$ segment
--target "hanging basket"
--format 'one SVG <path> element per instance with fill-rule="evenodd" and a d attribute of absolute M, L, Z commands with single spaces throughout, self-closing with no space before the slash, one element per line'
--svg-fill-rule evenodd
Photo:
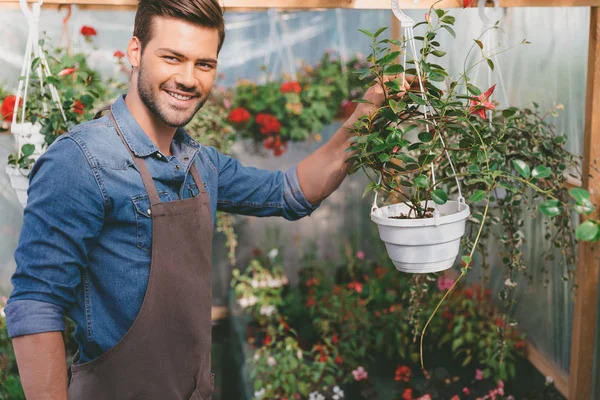
<path fill-rule="evenodd" d="M 26 122 L 22 123 L 15 123 L 11 125 L 11 133 L 14 135 L 18 150 L 22 145 L 27 144 L 35 145 L 35 149 L 31 157 L 33 160 L 37 160 L 41 155 L 44 152 L 45 138 L 41 132 L 42 126 L 38 123 L 33 124 L 30 122 Z"/>
<path fill-rule="evenodd" d="M 21 205 L 25 208 L 27 201 L 27 192 L 29 184 L 29 177 L 30 169 L 21 169 L 14 165 L 7 165 L 5 169 L 10 181 L 10 183 L 16 194 L 18 200 Z"/>
<path fill-rule="evenodd" d="M 407 215 L 410 209 L 406 204 L 401 203 L 375 209 L 371 215 L 371 220 L 377 224 L 380 236 L 385 243 L 387 251 L 397 270 L 409 273 L 429 273 L 442 271 L 452 267 L 459 252 L 460 241 L 465 232 L 466 221 L 470 214 L 470 210 L 463 200 L 449 201 L 442 206 L 438 206 L 439 216 L 431 218 L 413 219 L 404 219 L 390 218 L 402 214 Z"/>

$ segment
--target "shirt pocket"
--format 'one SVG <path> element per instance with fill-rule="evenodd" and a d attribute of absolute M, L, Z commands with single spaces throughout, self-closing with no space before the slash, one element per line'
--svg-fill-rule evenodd
<path fill-rule="evenodd" d="M 152 222 L 149 198 L 147 194 L 142 194 L 132 197 L 136 222 L 137 244 L 139 248 L 150 252 L 152 247 Z M 158 192 L 161 202 L 167 202 L 171 201 L 169 194 L 165 191 Z"/>

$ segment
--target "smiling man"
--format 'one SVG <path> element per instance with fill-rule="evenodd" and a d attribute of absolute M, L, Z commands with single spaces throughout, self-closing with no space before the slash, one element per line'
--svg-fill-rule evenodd
<path fill-rule="evenodd" d="M 280 216 L 293 221 L 305 216 L 340 185 L 348 171 L 348 130 L 342 127 L 332 139 L 294 168 L 284 172 L 243 167 L 237 161 L 191 139 L 181 127 L 188 123 L 208 98 L 216 75 L 218 54 L 225 38 L 223 12 L 216 0 L 140 0 L 135 20 L 134 33 L 126 52 L 133 69 L 128 93 L 115 101 L 105 115 L 78 126 L 55 142 L 35 165 L 31 173 L 29 195 L 19 244 L 15 254 L 17 269 L 12 279 L 14 290 L 5 309 L 9 334 L 13 341 L 23 386 L 28 400 L 167 400 L 210 399 L 214 382 L 210 367 L 211 327 L 211 253 L 213 228 L 216 210 L 256 216 Z M 65 314 L 77 324 L 75 337 L 80 348 L 68 375 L 62 336 Z M 361 104 L 345 127 L 382 104 L 385 96 L 377 84 L 364 95 L 374 104 Z"/>

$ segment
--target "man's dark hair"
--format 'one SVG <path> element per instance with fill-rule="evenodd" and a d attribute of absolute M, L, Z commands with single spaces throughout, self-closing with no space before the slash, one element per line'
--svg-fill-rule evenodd
<path fill-rule="evenodd" d="M 223 10 L 217 0 L 139 0 L 135 18 L 133 35 L 139 39 L 143 50 L 146 44 L 151 40 L 153 31 L 152 24 L 154 16 L 160 16 L 177 18 L 185 20 L 203 27 L 218 29 L 219 37 L 218 53 L 219 53 L 225 38 L 225 31 L 223 14 Z"/>

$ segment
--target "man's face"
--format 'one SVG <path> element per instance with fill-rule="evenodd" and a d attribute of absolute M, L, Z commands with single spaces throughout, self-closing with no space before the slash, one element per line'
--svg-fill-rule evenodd
<path fill-rule="evenodd" d="M 219 37 L 218 30 L 199 26 L 183 20 L 167 17 L 153 17 L 152 38 L 145 46 L 139 64 L 137 79 L 138 93 L 144 104 L 165 124 L 174 127 L 178 127 L 186 125 L 207 100 L 213 85 L 216 74 Z"/>

